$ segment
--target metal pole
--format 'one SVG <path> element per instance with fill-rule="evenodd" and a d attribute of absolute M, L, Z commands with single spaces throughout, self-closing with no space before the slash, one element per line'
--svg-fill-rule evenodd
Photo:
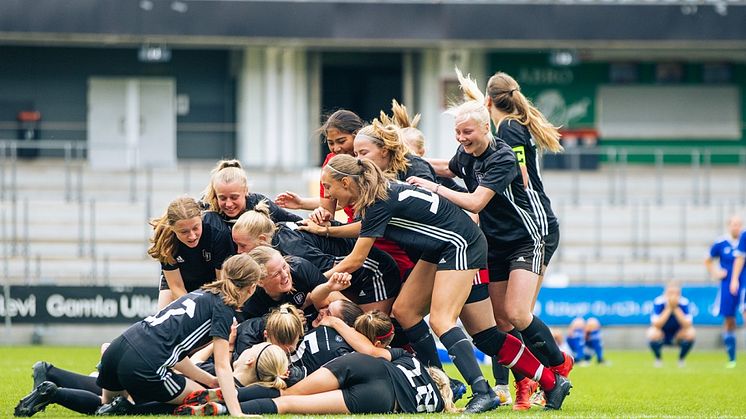
<path fill-rule="evenodd" d="M 134 167 L 130 169 L 130 202 L 134 203 L 135 201 L 136 203 L 137 195 L 137 174 L 135 169 Z"/>
<path fill-rule="evenodd" d="M 698 149 L 694 149 L 691 154 L 692 174 L 692 193 L 693 203 L 698 205 L 700 202 L 699 193 L 700 195 L 700 189 L 699 185 L 700 181 L 699 177 L 700 175 L 700 153 Z"/>
<path fill-rule="evenodd" d="M 11 195 L 13 200 L 16 200 L 17 194 L 17 146 L 16 141 L 12 141 L 10 150 L 11 154 Z"/>
<path fill-rule="evenodd" d="M 66 202 L 70 202 L 72 193 L 71 178 L 71 162 L 72 144 L 66 141 L 64 149 L 64 165 L 65 199 Z"/>
<path fill-rule="evenodd" d="M 84 237 L 85 233 L 84 224 L 85 224 L 84 205 L 84 201 L 79 196 L 78 205 L 78 245 L 79 243 L 78 256 L 82 258 L 85 254 L 85 241 Z"/>
<path fill-rule="evenodd" d="M 643 235 L 642 241 L 643 245 L 643 257 L 647 259 L 650 257 L 650 204 L 646 201 L 642 203 L 642 215 L 641 224 Z"/>
<path fill-rule="evenodd" d="M 109 257 L 108 253 L 103 255 L 103 266 L 102 270 L 103 270 L 102 274 L 105 286 L 106 285 L 110 285 L 110 276 Z"/>
<path fill-rule="evenodd" d="M 632 255 L 634 259 L 638 259 L 639 255 L 639 237 L 638 233 L 639 229 L 639 204 L 637 205 L 630 205 L 629 207 L 631 211 L 632 219 L 632 228 L 630 229 L 632 246 L 633 246 Z"/>
<path fill-rule="evenodd" d="M 610 166 L 608 173 L 609 182 L 608 185 L 608 196 L 609 204 L 614 204 L 616 201 L 616 171 L 618 170 L 617 165 L 618 165 L 616 155 L 616 148 L 609 148 L 607 151 L 607 159 Z"/>
<path fill-rule="evenodd" d="M 657 148 L 655 151 L 655 161 L 656 183 L 656 198 L 658 205 L 663 205 L 663 170 L 664 158 L 662 149 Z"/>
<path fill-rule="evenodd" d="M 710 204 L 711 190 L 710 178 L 711 172 L 711 150 L 707 147 L 704 151 L 704 159 L 703 166 L 704 164 L 703 179 L 703 200 L 705 204 Z"/>
<path fill-rule="evenodd" d="M 90 236 L 90 244 L 89 242 L 90 250 L 89 254 L 93 258 L 95 258 L 96 252 L 96 228 L 95 224 L 96 216 L 96 201 L 92 198 L 90 201 L 90 211 L 89 216 L 90 224 L 90 228 L 89 232 Z"/>
<path fill-rule="evenodd" d="M 12 195 L 11 204 L 11 256 L 18 256 L 18 215 L 17 200 L 15 195 Z"/>
<path fill-rule="evenodd" d="M 6 142 L 0 142 L 0 161 L 2 162 L 2 166 L 0 168 L 0 200 L 5 200 L 6 190 L 6 185 L 5 174 L 7 162 L 8 162 L 6 152 Z"/>
<path fill-rule="evenodd" d="M 626 149 L 622 149 L 621 153 L 620 172 L 620 178 L 619 176 L 620 185 L 619 190 L 620 204 L 625 204 L 627 201 L 626 178 L 627 174 L 628 154 Z"/>
<path fill-rule="evenodd" d="M 680 221 L 681 219 L 680 228 L 681 235 L 680 240 L 681 252 L 680 257 L 681 255 L 681 260 L 685 260 L 687 252 L 686 244 L 687 236 L 686 232 L 687 224 L 687 202 L 683 202 L 681 206 L 681 210 Z"/>
<path fill-rule="evenodd" d="M 596 201 L 595 228 L 595 255 L 596 259 L 600 259 L 602 256 L 602 248 L 603 244 L 602 235 L 603 228 L 602 215 L 603 214 L 602 207 L 603 203 L 600 200 Z"/>
<path fill-rule="evenodd" d="M 572 174 L 572 196 L 573 202 L 576 206 L 579 201 L 579 182 L 580 178 L 579 174 L 580 166 L 580 155 L 579 148 L 571 148 Z"/>

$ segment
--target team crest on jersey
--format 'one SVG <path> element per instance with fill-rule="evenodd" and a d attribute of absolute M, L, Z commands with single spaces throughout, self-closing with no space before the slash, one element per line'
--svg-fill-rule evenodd
<path fill-rule="evenodd" d="M 729 248 L 725 248 L 724 251 L 725 254 L 729 254 L 731 253 L 731 249 Z"/>
<path fill-rule="evenodd" d="M 477 183 L 481 183 L 482 179 L 484 178 L 484 174 L 480 172 L 475 172 L 475 178 L 476 176 Z"/>
<path fill-rule="evenodd" d="M 337 343 L 341 343 L 343 342 L 343 338 L 341 336 L 337 335 L 336 337 L 335 335 L 335 340 Z"/>
<path fill-rule="evenodd" d="M 300 305 L 304 303 L 305 299 L 305 294 L 303 293 L 295 293 L 292 298 L 294 302 L 296 305 Z"/>
<path fill-rule="evenodd" d="M 176 261 L 178 263 L 184 263 L 184 259 L 180 256 L 177 256 Z"/>
<path fill-rule="evenodd" d="M 211 259 L 211 252 L 206 251 L 208 250 L 203 249 L 203 253 L 202 251 L 204 261 L 209 262 Z"/>

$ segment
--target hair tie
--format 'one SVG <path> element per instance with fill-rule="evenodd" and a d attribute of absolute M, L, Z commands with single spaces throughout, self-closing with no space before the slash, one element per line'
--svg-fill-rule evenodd
<path fill-rule="evenodd" d="M 289 314 L 289 312 L 287 308 L 285 307 L 281 307 L 279 311 L 280 314 Z"/>
<path fill-rule="evenodd" d="M 259 367 L 258 369 L 259 364 L 259 360 L 262 354 L 268 347 L 273 346 L 270 344 L 268 344 L 261 349 L 256 358 L 255 363 L 255 367 L 257 378 L 259 381 L 263 381 L 260 376 Z"/>
<path fill-rule="evenodd" d="M 382 341 L 390 337 L 394 334 L 394 327 L 392 323 L 390 330 L 385 334 L 381 336 L 376 336 L 376 340 Z"/>
<path fill-rule="evenodd" d="M 352 174 L 343 172 L 335 168 L 330 164 L 328 164 L 324 167 L 327 167 L 334 171 L 335 172 L 343 176 L 355 177 L 359 176 L 356 174 Z M 360 163 L 360 159 L 357 159 L 358 163 Z"/>

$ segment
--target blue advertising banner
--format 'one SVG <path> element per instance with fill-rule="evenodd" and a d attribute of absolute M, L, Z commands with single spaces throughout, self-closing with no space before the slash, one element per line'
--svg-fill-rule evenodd
<path fill-rule="evenodd" d="M 622 325 L 648 325 L 655 298 L 663 293 L 663 286 L 572 286 L 564 288 L 542 288 L 534 311 L 546 324 L 556 326 L 568 325 L 574 317 L 597 317 L 603 326 Z M 690 300 L 694 325 L 718 325 L 722 323 L 722 319 L 712 314 L 719 288 L 713 284 L 709 286 L 687 286 L 682 288 L 682 295 Z"/>

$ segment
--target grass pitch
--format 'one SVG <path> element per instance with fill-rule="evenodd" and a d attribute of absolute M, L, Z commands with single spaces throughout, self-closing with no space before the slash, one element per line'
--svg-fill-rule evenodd
<path fill-rule="evenodd" d="M 685 368 L 678 368 L 676 364 L 677 353 L 672 349 L 664 352 L 664 368 L 652 368 L 652 355 L 645 351 L 609 351 L 607 356 L 612 365 L 602 366 L 575 367 L 570 377 L 574 387 L 561 412 L 544 412 L 535 408 L 527 412 L 514 412 L 509 408 L 502 407 L 487 416 L 492 417 L 508 416 L 577 417 L 655 417 L 746 417 L 746 360 L 741 352 L 740 364 L 734 369 L 725 369 L 725 354 L 720 351 L 697 351 L 696 347 L 689 357 Z M 16 403 L 32 389 L 31 367 L 36 360 L 45 360 L 59 367 L 83 373 L 91 372 L 98 361 L 98 348 L 44 347 L 0 347 L 0 417 L 11 417 Z M 34 418 L 83 416 L 52 404 Z M 485 376 L 492 381 L 490 367 L 485 366 Z M 458 376 L 451 364 L 446 367 L 448 373 Z M 466 403 L 463 398 L 459 405 Z"/>

